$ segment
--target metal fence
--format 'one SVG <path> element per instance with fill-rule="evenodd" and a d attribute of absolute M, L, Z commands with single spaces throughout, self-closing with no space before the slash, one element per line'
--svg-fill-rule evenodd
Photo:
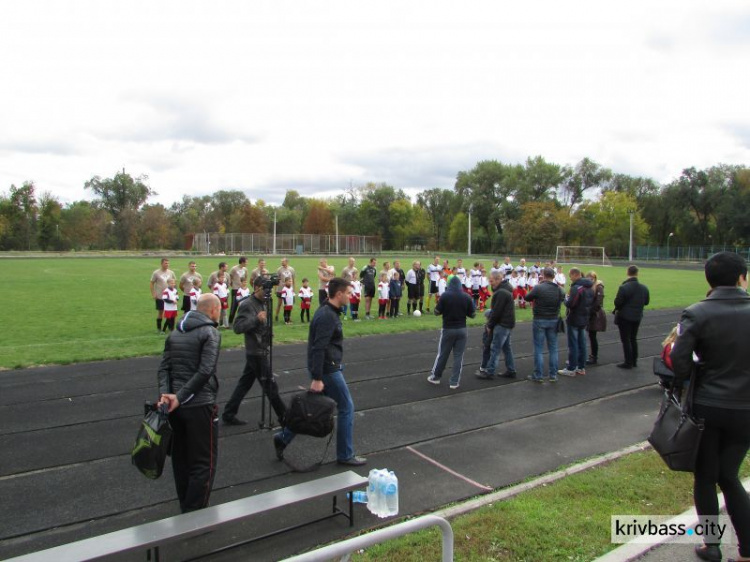
<path fill-rule="evenodd" d="M 651 260 L 658 261 L 703 261 L 715 253 L 722 251 L 728 251 L 736 253 L 744 257 L 745 259 L 750 260 L 750 247 L 745 247 L 721 245 L 693 246 L 637 246 L 635 259 L 647 261 Z"/>
<path fill-rule="evenodd" d="M 243 233 L 197 233 L 193 235 L 192 250 L 199 253 L 212 254 L 260 254 L 264 255 L 279 254 L 379 254 L 382 250 L 382 242 L 379 237 L 369 236 L 339 235 L 289 234 Z"/>

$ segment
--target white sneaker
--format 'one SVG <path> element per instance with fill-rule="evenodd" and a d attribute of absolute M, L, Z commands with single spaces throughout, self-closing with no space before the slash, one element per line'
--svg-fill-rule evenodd
<path fill-rule="evenodd" d="M 428 382 L 435 385 L 439 385 L 441 381 L 433 376 L 434 375 L 430 375 L 427 379 Z"/>
<path fill-rule="evenodd" d="M 457 383 L 455 384 L 450 384 L 449 387 L 452 390 L 454 390 L 459 388 L 459 384 Z"/>
<path fill-rule="evenodd" d="M 571 377 L 575 377 L 577 373 L 573 370 L 563 369 L 562 370 L 558 370 L 558 375 L 563 376 Z"/>

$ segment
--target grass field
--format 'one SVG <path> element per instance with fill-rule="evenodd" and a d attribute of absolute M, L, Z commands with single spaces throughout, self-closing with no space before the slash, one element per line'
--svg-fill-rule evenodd
<path fill-rule="evenodd" d="M 156 333 L 154 304 L 149 292 L 149 280 L 152 272 L 159 267 L 159 258 L 8 258 L 0 260 L 0 278 L 9 298 L 0 313 L 4 333 L 0 345 L 0 368 L 5 369 L 47 364 L 57 364 L 158 354 L 163 348 L 163 336 Z M 685 306 L 704 297 L 706 286 L 702 271 L 642 269 L 641 279 L 651 290 L 652 309 Z M 385 333 L 437 329 L 441 322 L 440 318 L 425 314 L 421 318 L 405 317 L 389 320 L 377 320 L 345 323 L 346 337 Z M 625 277 L 624 268 L 597 267 L 597 272 L 605 284 L 605 307 L 609 312 L 618 285 Z M 308 325 L 298 323 L 299 313 L 297 308 L 293 314 L 294 326 L 276 325 L 274 342 L 280 343 L 306 340 Z M 313 290 L 317 290 L 316 257 L 294 257 L 289 260 L 297 273 L 297 278 L 309 277 Z M 198 269 L 206 280 L 221 259 L 234 266 L 236 257 L 197 257 Z M 226 330 L 223 334 L 223 347 L 242 346 L 242 337 Z M 190 258 L 173 258 L 170 267 L 179 277 L 186 269 Z M 346 264 L 346 257 L 329 259 L 339 273 Z M 530 310 L 519 310 L 518 320 L 523 321 L 531 318 Z M 269 270 L 276 270 L 280 257 L 268 258 Z M 401 258 L 402 268 L 408 269 L 414 257 Z M 484 321 L 478 316 L 470 324 L 479 325 Z M 358 258 L 357 265 L 363 267 L 367 258 Z M 421 261 L 425 266 L 431 260 L 426 255 Z M 250 258 L 249 266 L 254 267 L 257 258 Z M 482 261 L 489 267 L 492 258 Z M 379 257 L 378 268 L 386 258 Z"/>

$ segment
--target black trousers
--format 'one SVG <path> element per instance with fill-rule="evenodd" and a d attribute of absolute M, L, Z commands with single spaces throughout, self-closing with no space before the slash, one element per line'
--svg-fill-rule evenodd
<path fill-rule="evenodd" d="M 188 512 L 204 508 L 208 505 L 215 475 L 218 452 L 218 409 L 216 405 L 195 406 L 180 406 L 169 415 L 170 423 L 173 429 L 172 464 L 176 490 L 182 513 Z"/>
<path fill-rule="evenodd" d="M 286 406 L 279 395 L 278 387 L 270 371 L 268 357 L 257 355 L 246 355 L 246 362 L 243 373 L 223 411 L 223 419 L 228 420 L 236 416 L 242 401 L 252 387 L 256 379 L 259 381 L 270 401 L 271 406 L 274 410 L 280 422 L 283 422 L 286 410 Z"/>
<path fill-rule="evenodd" d="M 740 467 L 750 447 L 750 410 L 727 409 L 694 404 L 694 412 L 696 416 L 705 420 L 705 427 L 699 448 L 694 476 L 694 500 L 697 512 L 700 517 L 715 521 L 719 514 L 719 507 L 716 492 L 717 483 L 724 496 L 727 510 L 737 535 L 740 555 L 744 557 L 750 557 L 750 498 L 741 483 L 739 476 Z M 719 544 L 719 537 L 706 537 L 705 544 Z"/>
<path fill-rule="evenodd" d="M 237 295 L 237 291 L 233 289 L 230 289 L 231 296 L 231 300 L 230 311 L 228 321 L 230 324 L 233 323 L 234 318 L 236 314 L 238 308 Z"/>
<path fill-rule="evenodd" d="M 597 332 L 590 330 L 588 332 L 589 336 L 590 348 L 590 355 L 597 360 L 598 356 L 599 344 L 598 345 Z"/>
<path fill-rule="evenodd" d="M 323 289 L 319 289 L 318 294 L 319 301 L 319 305 L 322 306 L 324 302 L 328 299 L 328 295 L 327 291 Z"/>
<path fill-rule="evenodd" d="M 624 363 L 630 366 L 634 366 L 637 364 L 638 354 L 637 334 L 641 321 L 629 321 L 618 317 L 618 327 L 624 355 Z"/>

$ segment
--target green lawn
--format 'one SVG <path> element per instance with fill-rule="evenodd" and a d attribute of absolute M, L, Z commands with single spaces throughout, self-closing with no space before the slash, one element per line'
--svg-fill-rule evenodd
<path fill-rule="evenodd" d="M 51 258 L 8 258 L 0 260 L 0 278 L 10 297 L 0 313 L 4 333 L 0 345 L 0 368 L 16 368 L 37 365 L 121 358 L 161 353 L 164 337 L 156 333 L 154 303 L 150 296 L 148 284 L 152 271 L 159 267 L 159 258 Z M 685 306 L 703 297 L 707 291 L 702 271 L 643 269 L 641 279 L 651 288 L 652 308 Z M 345 326 L 346 337 L 404 331 L 439 329 L 441 319 L 426 314 L 419 319 L 405 316 L 394 320 L 349 322 Z M 624 279 L 624 268 L 597 267 L 597 271 L 606 286 L 605 308 L 610 311 L 617 285 Z M 308 325 L 297 322 L 299 312 L 296 308 L 294 326 L 276 325 L 275 343 L 305 341 Z M 292 257 L 290 261 L 300 278 L 309 276 L 312 288 L 317 289 L 316 257 Z M 212 257 L 197 257 L 198 269 L 206 279 L 222 259 L 234 266 L 237 257 Z M 180 257 L 171 259 L 171 268 L 178 276 L 186 270 L 190 258 Z M 223 334 L 223 347 L 241 346 L 241 337 L 226 330 Z M 332 258 L 328 261 L 340 272 L 346 264 L 346 258 Z M 279 257 L 268 258 L 269 270 L 278 267 Z M 519 311 L 518 320 L 530 319 L 530 311 Z M 401 259 L 403 269 L 408 269 L 414 257 Z M 366 258 L 357 258 L 358 267 L 365 266 Z M 426 256 L 420 260 L 425 266 L 431 259 Z M 253 268 L 258 257 L 250 257 L 250 264 Z M 483 258 L 483 262 L 489 267 L 492 258 Z M 477 318 L 471 322 L 479 326 L 483 319 Z M 379 257 L 378 267 L 384 258 Z M 405 300 L 401 308 L 405 312 Z"/>
<path fill-rule="evenodd" d="M 610 515 L 677 515 L 692 507 L 692 475 L 669 471 L 654 450 L 630 455 L 523 493 L 508 500 L 488 505 L 451 521 L 455 539 L 455 560 L 467 561 L 521 562 L 554 560 L 580 562 L 593 560 L 621 545 L 611 543 Z M 352 559 L 366 561 L 415 562 L 440 559 L 441 544 L 439 531 L 434 529 L 418 532 L 374 547 Z M 750 464 L 746 459 L 741 468 L 741 477 L 750 476 Z"/>

